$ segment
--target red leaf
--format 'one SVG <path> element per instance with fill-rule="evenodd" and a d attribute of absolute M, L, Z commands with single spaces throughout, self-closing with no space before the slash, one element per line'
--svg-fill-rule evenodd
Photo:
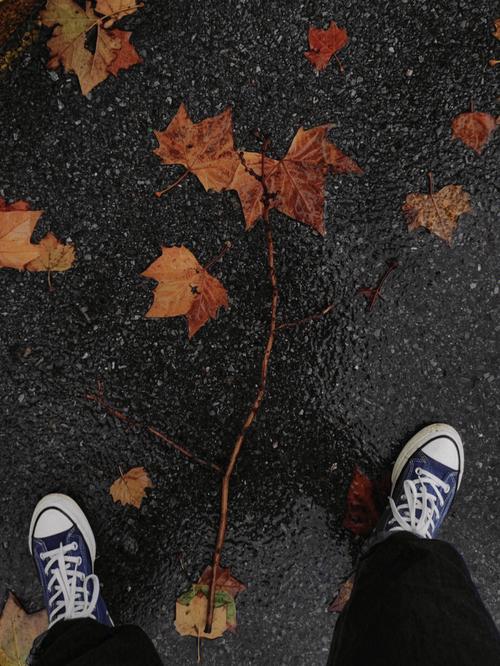
<path fill-rule="evenodd" d="M 379 510 L 376 505 L 376 491 L 374 482 L 361 472 L 356 465 L 348 492 L 347 499 L 347 511 L 343 522 L 343 526 L 358 535 L 368 535 L 376 524 L 380 514 Z"/>
<path fill-rule="evenodd" d="M 325 69 L 333 55 L 347 44 L 349 40 L 348 35 L 346 30 L 338 27 L 335 21 L 331 21 L 327 29 L 321 29 L 310 26 L 308 35 L 310 51 L 305 52 L 305 56 L 318 72 Z"/>

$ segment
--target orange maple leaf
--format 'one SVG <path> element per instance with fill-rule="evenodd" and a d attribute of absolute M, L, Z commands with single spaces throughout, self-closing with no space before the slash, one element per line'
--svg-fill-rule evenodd
<path fill-rule="evenodd" d="M 327 29 L 316 28 L 312 26 L 309 27 L 308 37 L 310 50 L 305 52 L 304 55 L 315 68 L 318 71 L 325 69 L 332 57 L 347 44 L 349 40 L 348 35 L 346 30 L 338 27 L 335 21 L 331 21 Z M 343 71 L 342 65 L 336 56 L 340 70 Z"/>
<path fill-rule="evenodd" d="M 188 333 L 190 338 L 211 318 L 215 318 L 220 307 L 228 308 L 228 301 L 227 292 L 219 280 L 211 276 L 198 262 L 192 253 L 186 247 L 163 247 L 161 256 L 157 259 L 143 272 L 142 276 L 156 280 L 159 284 L 154 290 L 154 302 L 145 317 L 170 317 L 185 315 L 188 320 Z"/>
<path fill-rule="evenodd" d="M 454 139 L 459 139 L 479 155 L 489 141 L 491 134 L 495 131 L 497 122 L 494 116 L 490 114 L 482 112 L 468 112 L 457 115 L 452 121 L 451 128 Z"/>
<path fill-rule="evenodd" d="M 146 489 L 154 487 L 144 467 L 134 467 L 124 474 L 120 474 L 120 477 L 114 481 L 109 490 L 114 502 L 119 502 L 123 505 L 131 505 L 139 509 L 146 494 Z"/>
<path fill-rule="evenodd" d="M 269 209 L 274 208 L 294 219 L 310 226 L 321 234 L 325 233 L 324 218 L 324 188 L 327 174 L 329 170 L 335 173 L 362 173 L 362 169 L 326 138 L 331 125 L 322 125 L 306 130 L 299 128 L 286 155 L 281 161 L 265 157 L 264 162 L 264 174 L 267 188 L 271 195 Z M 263 192 L 261 183 L 262 171 L 262 156 L 258 153 L 246 152 L 240 154 L 240 162 L 229 188 L 237 191 L 242 205 L 247 229 L 253 227 L 258 219 L 262 217 L 264 210 L 262 198 Z"/>
<path fill-rule="evenodd" d="M 232 116 L 232 112 L 229 107 L 224 111 L 216 116 L 207 118 L 197 123 L 191 121 L 185 106 L 181 104 L 176 114 L 165 130 L 154 132 L 160 146 L 154 152 L 164 164 L 182 164 L 186 169 L 183 175 L 171 186 L 162 192 L 157 192 L 158 196 L 171 189 L 185 178 L 189 173 L 193 173 L 200 181 L 205 189 L 220 192 L 229 186 L 239 162 L 234 146 Z"/>
<path fill-rule="evenodd" d="M 470 195 L 463 190 L 462 186 L 453 184 L 444 187 L 436 193 L 425 194 L 415 193 L 408 194 L 402 209 L 407 218 L 409 230 L 414 230 L 419 227 L 424 227 L 451 245 L 452 237 L 460 215 L 471 211 Z"/>
<path fill-rule="evenodd" d="M 116 76 L 118 70 L 127 68 L 142 61 L 134 48 L 129 42 L 130 33 L 115 29 L 108 30 L 115 20 L 133 12 L 141 5 L 134 4 L 132 0 L 125 6 L 124 0 L 101 0 L 97 3 L 95 12 L 88 0 L 83 10 L 74 0 L 48 0 L 46 8 L 40 13 L 40 19 L 43 24 L 54 29 L 52 35 L 47 44 L 52 54 L 47 66 L 52 70 L 62 65 L 67 72 L 74 72 L 78 77 L 83 95 L 87 94 L 112 73 Z M 94 50 L 90 51 L 85 45 L 90 32 L 96 30 L 96 41 Z M 104 12 L 114 9 L 109 15 L 100 16 L 96 12 Z M 114 63 L 119 57 L 119 64 Z"/>
<path fill-rule="evenodd" d="M 30 243 L 31 236 L 38 221 L 44 211 L 30 211 L 27 202 L 19 201 L 12 204 L 7 204 L 4 199 L 0 198 L 0 267 L 8 267 L 23 270 L 29 262 L 39 257 L 39 247 Z"/>

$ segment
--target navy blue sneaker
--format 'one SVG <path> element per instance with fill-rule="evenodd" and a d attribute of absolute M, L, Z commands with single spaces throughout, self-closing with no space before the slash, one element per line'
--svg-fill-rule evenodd
<path fill-rule="evenodd" d="M 411 438 L 401 452 L 394 466 L 392 474 L 392 488 L 388 506 L 383 513 L 375 530 L 375 541 L 380 541 L 396 531 L 410 532 L 422 538 L 433 538 L 439 529 L 451 505 L 461 482 L 464 468 L 464 457 L 463 446 L 460 436 L 454 428 L 445 424 L 433 424 L 424 428 Z"/>
<path fill-rule="evenodd" d="M 74 500 L 64 494 L 49 494 L 40 500 L 35 509 L 31 521 L 29 535 L 29 548 L 35 562 L 43 589 L 45 605 L 49 616 L 49 627 L 60 620 L 91 618 L 105 625 L 114 626 L 100 592 L 99 580 L 93 572 L 96 550 L 95 538 L 86 516 Z"/>

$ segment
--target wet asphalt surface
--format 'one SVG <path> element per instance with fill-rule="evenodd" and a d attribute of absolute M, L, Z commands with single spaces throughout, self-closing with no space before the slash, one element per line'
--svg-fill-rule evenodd
<path fill-rule="evenodd" d="M 42 599 L 27 547 L 28 524 L 34 504 L 45 492 L 60 491 L 73 495 L 87 511 L 98 540 L 97 572 L 115 622 L 138 622 L 152 637 L 166 664 L 194 664 L 195 640 L 179 638 L 172 625 L 175 597 L 195 578 L 210 560 L 218 518 L 218 482 L 213 472 L 190 463 L 137 428 L 126 428 L 83 398 L 101 377 L 111 402 L 222 465 L 255 394 L 270 305 L 262 225 L 246 234 L 236 193 L 207 194 L 193 176 L 160 201 L 152 193 L 182 173 L 179 168 L 162 166 L 153 154 L 153 129 L 163 129 L 183 100 L 195 121 L 233 105 L 236 143 L 240 148 L 257 149 L 252 128 L 272 134 L 274 156 L 283 155 L 297 128 L 333 121 L 332 140 L 363 166 L 366 175 L 329 178 L 325 213 L 328 232 L 324 239 L 302 225 L 273 212 L 281 320 L 297 319 L 334 301 L 336 310 L 319 321 L 278 335 L 271 363 L 268 394 L 246 444 L 232 484 L 230 522 L 223 560 L 249 588 L 237 599 L 239 631 L 204 647 L 204 664 L 320 665 L 326 662 L 335 617 L 325 611 L 337 586 L 352 569 L 362 542 L 342 528 L 347 488 L 355 464 L 374 477 L 390 466 L 405 440 L 424 424 L 444 420 L 457 426 L 465 441 L 466 471 L 461 491 L 442 532 L 464 554 L 481 594 L 496 620 L 500 622 L 498 462 L 498 140 L 493 140 L 480 158 L 450 137 L 449 121 L 474 99 L 478 110 L 494 112 L 496 72 L 486 63 L 494 53 L 494 2 L 336 2 L 281 2 L 154 2 L 124 22 L 145 63 L 106 81 L 84 98 L 73 75 L 48 72 L 45 38 L 33 46 L 0 83 L 0 194 L 45 211 L 34 238 L 49 230 L 76 243 L 79 261 L 72 271 L 54 277 L 56 292 L 48 293 L 45 275 L 0 270 L 0 434 L 2 462 L 0 580 L 34 610 Z M 204 264 L 228 239 L 235 245 L 213 272 L 228 288 L 231 306 L 189 342 L 185 319 L 146 320 L 153 283 L 138 277 L 165 245 L 186 244 Z M 459 182 L 471 194 L 474 213 L 461 218 L 452 248 L 424 231 L 408 234 L 400 208 L 407 192 L 427 190 L 425 174 L 432 169 L 437 187 Z M 304 57 L 308 24 L 326 25 L 331 18 L 348 29 L 352 41 L 340 54 L 346 72 L 342 76 L 333 63 L 318 77 Z M 107 490 L 122 468 L 145 465 L 156 486 L 139 511 L 113 504 Z M 370 315 L 356 288 L 373 285 L 391 256 L 402 264 L 387 282 L 384 299 Z"/>

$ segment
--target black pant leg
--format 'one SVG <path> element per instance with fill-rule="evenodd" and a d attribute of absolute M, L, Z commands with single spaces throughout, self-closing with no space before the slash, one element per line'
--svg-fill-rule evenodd
<path fill-rule="evenodd" d="M 32 666 L 162 666 L 162 663 L 150 639 L 138 626 L 128 625 L 109 627 L 89 618 L 80 620 L 58 621 L 34 646 L 28 664 Z"/>
<path fill-rule="evenodd" d="M 356 573 L 351 599 L 339 618 L 335 630 L 328 665 L 336 666 L 500 666 L 500 636 L 472 581 L 464 560 L 451 545 L 443 541 L 422 539 L 407 533 L 397 533 L 372 548 L 362 560 Z"/>

